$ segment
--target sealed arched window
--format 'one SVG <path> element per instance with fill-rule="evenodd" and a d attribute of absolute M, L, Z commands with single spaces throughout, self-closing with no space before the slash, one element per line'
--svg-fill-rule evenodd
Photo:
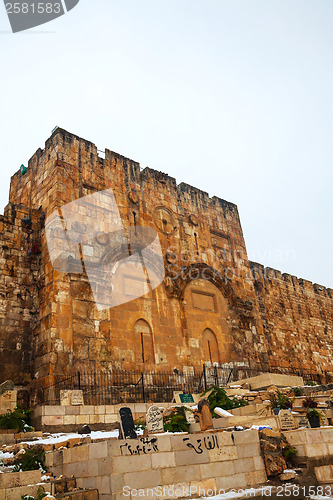
<path fill-rule="evenodd" d="M 141 319 L 136 322 L 134 327 L 135 343 L 135 358 L 136 362 L 143 363 L 155 363 L 154 352 L 154 347 L 153 342 L 152 331 L 150 326 L 145 320 Z"/>
<path fill-rule="evenodd" d="M 215 334 L 212 330 L 208 328 L 204 330 L 203 334 L 203 338 L 205 362 L 210 362 L 212 366 L 215 363 L 220 364 L 220 360 L 219 349 L 217 339 Z"/>

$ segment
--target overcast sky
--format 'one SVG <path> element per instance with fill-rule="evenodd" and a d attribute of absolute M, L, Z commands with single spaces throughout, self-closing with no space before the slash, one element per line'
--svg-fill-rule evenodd
<path fill-rule="evenodd" d="M 24 33 L 12 34 L 2 1 L 0 6 L 1 108 L 1 165 L 0 202 L 1 210 L 7 203 L 10 176 L 42 146 L 56 124 L 95 143 L 99 149 L 107 148 L 161 171 L 238 205 L 249 258 L 280 270 L 333 288 L 332 248 L 333 80 L 333 0 L 81 0 L 72 11 L 54 21 Z"/>

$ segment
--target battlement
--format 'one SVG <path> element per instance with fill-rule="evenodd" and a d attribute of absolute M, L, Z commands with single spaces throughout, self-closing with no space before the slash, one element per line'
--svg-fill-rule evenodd
<path fill-rule="evenodd" d="M 283 273 L 280 271 L 270 267 L 266 267 L 263 265 L 253 261 L 249 261 L 251 271 L 254 279 L 271 280 L 277 280 L 282 281 L 293 284 L 295 286 L 299 286 L 304 289 L 314 288 L 312 289 L 316 292 L 314 293 L 326 295 L 332 298 L 333 296 L 333 290 L 322 285 L 317 284 L 305 279 L 297 277 L 288 273 Z"/>
<path fill-rule="evenodd" d="M 180 201 L 186 199 L 190 200 L 204 208 L 210 206 L 219 206 L 224 210 L 228 210 L 238 215 L 237 205 L 215 196 L 210 197 L 208 193 L 184 182 L 177 183 L 176 179 L 163 172 L 147 167 L 141 170 L 140 163 L 120 154 L 106 148 L 105 151 L 105 158 L 99 157 L 99 151 L 95 144 L 72 133 L 62 128 L 58 127 L 53 132 L 50 137 L 46 140 L 44 149 L 38 148 L 34 155 L 28 160 L 28 170 L 23 177 L 19 169 L 11 178 L 11 190 L 14 194 L 10 198 L 12 202 L 19 203 L 22 201 L 17 196 L 17 190 L 24 182 L 24 178 L 29 179 L 30 183 L 29 189 L 31 189 L 32 181 L 31 176 L 36 175 L 38 165 L 46 162 L 53 159 L 64 164 L 72 165 L 74 158 L 76 163 L 74 166 L 79 168 L 84 156 L 86 161 L 90 167 L 91 171 L 95 170 L 96 162 L 103 171 L 108 164 L 115 165 L 126 168 L 130 181 L 139 184 L 151 181 L 155 183 L 159 183 L 160 187 L 165 187 L 173 191 Z M 54 161 L 48 168 L 54 170 Z M 23 203 L 27 202 L 24 198 Z"/>

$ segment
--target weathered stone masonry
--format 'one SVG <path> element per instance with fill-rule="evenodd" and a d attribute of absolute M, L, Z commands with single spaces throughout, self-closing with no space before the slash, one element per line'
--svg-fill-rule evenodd
<path fill-rule="evenodd" d="M 44 150 L 39 149 L 31 159 L 26 174 L 16 173 L 11 180 L 10 201 L 0 222 L 1 242 L 0 379 L 11 378 L 20 384 L 36 378 L 43 385 L 50 376 L 89 367 L 99 370 L 111 370 L 117 368 L 166 370 L 199 367 L 205 362 L 224 364 L 243 363 L 266 370 L 271 366 L 310 368 L 315 372 L 332 372 L 332 291 L 272 270 L 272 276 L 264 276 L 262 266 L 248 262 L 237 206 L 185 184 L 177 184 L 174 178 L 148 168 L 141 171 L 139 164 L 106 149 L 105 159 L 99 158 L 96 145 L 58 128 L 46 142 Z M 64 274 L 53 269 L 47 249 L 43 220 L 59 207 L 76 199 L 112 187 L 125 226 L 138 225 L 149 226 L 158 230 L 165 260 L 166 276 L 163 284 L 145 296 L 105 311 L 97 311 L 86 275 Z M 32 226 L 24 221 L 28 216 Z"/>

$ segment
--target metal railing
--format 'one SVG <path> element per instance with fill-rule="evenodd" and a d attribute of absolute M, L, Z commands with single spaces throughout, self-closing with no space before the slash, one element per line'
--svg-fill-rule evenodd
<path fill-rule="evenodd" d="M 233 382 L 258 375 L 267 372 L 302 376 L 305 382 L 312 381 L 318 383 L 322 382 L 321 376 L 306 370 L 290 370 L 278 367 L 258 369 L 240 365 L 235 367 L 222 366 L 208 366 L 204 365 L 201 370 L 191 373 L 185 372 L 181 373 L 177 370 L 170 372 L 152 372 L 117 370 L 105 372 L 90 370 L 81 370 L 66 376 L 54 376 L 52 384 L 44 388 L 42 399 L 44 404 L 60 404 L 60 390 L 82 390 L 86 405 L 107 405 L 136 402 L 171 402 L 175 391 L 182 391 L 186 393 L 202 393 L 213 385 L 224 387 Z"/>

